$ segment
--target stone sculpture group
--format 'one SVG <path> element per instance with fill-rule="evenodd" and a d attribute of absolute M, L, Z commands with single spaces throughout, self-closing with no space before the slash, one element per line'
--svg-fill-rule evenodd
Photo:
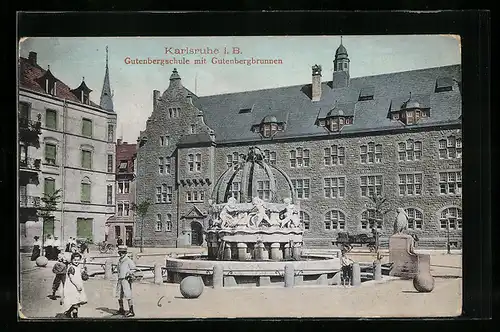
<path fill-rule="evenodd" d="M 258 197 L 254 197 L 251 203 L 237 203 L 236 199 L 232 197 L 224 204 L 211 204 L 210 209 L 212 224 L 212 228 L 233 228 L 237 227 L 248 228 L 266 228 L 270 227 L 279 228 L 296 228 L 300 227 L 300 221 L 298 208 L 292 202 L 291 198 L 284 198 L 283 204 L 275 203 L 267 203 Z"/>

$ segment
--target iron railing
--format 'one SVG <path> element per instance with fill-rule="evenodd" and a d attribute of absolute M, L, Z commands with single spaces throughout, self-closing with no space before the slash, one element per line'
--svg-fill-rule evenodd
<path fill-rule="evenodd" d="M 25 158 L 21 158 L 21 160 L 19 162 L 19 167 L 21 168 L 35 170 L 40 170 L 41 160 L 42 159 L 36 159 L 27 157 Z"/>
<path fill-rule="evenodd" d="M 31 196 L 25 195 L 20 195 L 20 207 L 29 208 L 36 208 L 40 207 L 40 197 Z"/>

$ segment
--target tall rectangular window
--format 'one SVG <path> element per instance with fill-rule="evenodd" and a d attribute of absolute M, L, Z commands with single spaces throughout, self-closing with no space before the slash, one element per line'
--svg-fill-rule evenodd
<path fill-rule="evenodd" d="M 269 180 L 265 180 L 263 181 L 257 181 L 257 189 L 258 197 L 261 199 L 265 200 L 269 200 L 271 196 L 270 186 L 270 182 Z"/>
<path fill-rule="evenodd" d="M 113 186 L 111 185 L 107 185 L 107 204 L 110 205 L 113 203 L 112 195 L 113 191 Z"/>
<path fill-rule="evenodd" d="M 108 124 L 108 142 L 114 142 L 114 125 L 112 124 Z"/>
<path fill-rule="evenodd" d="M 82 119 L 82 135 L 88 137 L 92 137 L 93 130 L 92 125 L 92 120 L 83 118 L 85 119 Z"/>
<path fill-rule="evenodd" d="M 201 172 L 201 154 L 199 153 L 195 155 L 195 164 L 196 172 Z"/>
<path fill-rule="evenodd" d="M 171 161 L 170 157 L 166 157 L 165 160 L 165 172 L 166 174 L 170 174 L 171 172 Z"/>
<path fill-rule="evenodd" d="M 163 157 L 159 157 L 158 160 L 158 172 L 159 174 L 163 174 L 164 172 L 164 159 Z"/>
<path fill-rule="evenodd" d="M 310 180 L 308 179 L 292 179 L 292 184 L 295 190 L 296 197 L 299 199 L 308 199 L 310 195 Z"/>
<path fill-rule="evenodd" d="M 404 196 L 408 195 L 409 196 L 418 195 L 422 195 L 422 173 L 410 173 L 408 174 L 399 174 L 399 195 Z"/>
<path fill-rule="evenodd" d="M 332 145 L 331 147 L 327 148 L 324 149 L 324 162 L 325 166 L 344 165 L 345 161 L 345 147 L 340 147 L 336 145 Z"/>
<path fill-rule="evenodd" d="M 108 154 L 107 167 L 107 172 L 109 173 L 113 173 L 113 160 L 114 158 L 112 154 Z"/>
<path fill-rule="evenodd" d="M 55 180 L 53 179 L 47 178 L 45 179 L 44 180 L 44 194 L 51 196 L 55 191 Z"/>
<path fill-rule="evenodd" d="M 81 183 L 81 201 L 83 202 L 87 202 L 87 203 L 91 202 L 91 184 L 89 183 Z"/>
<path fill-rule="evenodd" d="M 193 154 L 189 154 L 188 157 L 188 168 L 189 172 L 193 172 L 194 170 L 194 156 Z"/>
<path fill-rule="evenodd" d="M 360 148 L 360 162 L 363 163 L 380 163 L 382 158 L 382 145 L 380 144 L 376 144 L 372 142 L 370 142 L 366 145 L 361 145 Z"/>
<path fill-rule="evenodd" d="M 232 197 L 235 198 L 238 203 L 240 199 L 240 195 L 241 183 L 239 182 L 233 182 L 231 185 L 230 192 L 230 196 L 228 197 Z"/>
<path fill-rule="evenodd" d="M 81 166 L 82 168 L 91 169 L 92 167 L 92 152 L 87 150 L 82 150 L 81 153 Z"/>
<path fill-rule="evenodd" d="M 51 109 L 47 109 L 46 112 L 46 122 L 45 124 L 46 128 L 51 129 L 57 130 L 57 113 L 56 111 Z"/>
<path fill-rule="evenodd" d="M 191 134 L 195 134 L 196 132 L 196 127 L 193 123 L 190 127 L 190 132 Z"/>
<path fill-rule="evenodd" d="M 172 219 L 171 221 L 172 217 L 171 214 L 167 214 L 166 217 L 166 229 L 164 230 L 169 231 L 173 230 L 172 229 Z"/>
<path fill-rule="evenodd" d="M 130 205 L 129 202 L 125 202 L 124 205 L 124 216 L 129 216 L 130 209 Z"/>
<path fill-rule="evenodd" d="M 162 229 L 163 227 L 161 214 L 157 214 L 156 221 L 156 225 L 155 229 L 157 232 L 162 231 Z"/>
<path fill-rule="evenodd" d="M 157 192 L 156 193 L 156 202 L 159 203 L 170 203 L 172 202 L 173 194 L 173 190 L 172 186 L 167 186 L 166 184 L 162 184 L 162 186 L 156 188 Z"/>
<path fill-rule="evenodd" d="M 123 209 L 124 207 L 122 202 L 120 202 L 118 203 L 117 214 L 119 216 L 123 216 Z"/>
<path fill-rule="evenodd" d="M 119 181 L 118 184 L 118 193 L 120 194 L 124 194 L 129 193 L 129 181 Z"/>
<path fill-rule="evenodd" d="M 264 150 L 264 158 L 266 162 L 272 165 L 276 165 L 277 158 L 276 151 Z"/>
<path fill-rule="evenodd" d="M 45 162 L 48 164 L 52 165 L 56 165 L 56 145 L 54 144 L 45 143 Z"/>
<path fill-rule="evenodd" d="M 310 153 L 309 149 L 306 149 L 298 148 L 290 151 L 290 166 L 291 168 L 300 167 L 309 167 L 310 163 Z"/>

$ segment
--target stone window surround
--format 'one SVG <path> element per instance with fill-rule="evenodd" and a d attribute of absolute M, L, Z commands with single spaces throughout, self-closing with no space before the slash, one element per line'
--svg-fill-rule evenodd
<path fill-rule="evenodd" d="M 345 153 L 345 147 L 337 145 L 338 144 L 334 144 L 329 147 L 325 148 L 324 149 L 324 164 L 325 166 L 329 166 L 344 165 L 346 156 Z"/>
<path fill-rule="evenodd" d="M 324 198 L 333 199 L 341 199 L 345 198 L 346 190 L 346 186 L 347 180 L 346 176 L 340 175 L 334 175 L 336 176 L 323 177 L 323 189 L 324 187 L 323 194 Z M 343 178 L 343 181 L 339 180 Z M 340 183 L 343 182 L 343 185 Z M 329 186 L 326 184 L 329 183 Z"/>
<path fill-rule="evenodd" d="M 171 232 L 172 230 L 172 215 L 169 213 L 166 214 L 165 231 L 167 232 Z"/>
<path fill-rule="evenodd" d="M 87 169 L 93 169 L 93 164 L 94 148 L 92 145 L 84 144 L 83 143 L 80 147 L 81 159 L 81 167 Z M 84 151 L 86 152 L 90 152 L 90 167 L 84 167 L 83 162 L 83 157 Z"/>
<path fill-rule="evenodd" d="M 245 156 L 243 153 L 233 152 L 227 155 L 226 156 L 226 165 L 228 168 L 233 166 L 235 167 L 241 162 L 245 160 Z"/>
<path fill-rule="evenodd" d="M 118 181 L 118 184 L 117 189 L 119 194 L 126 194 L 130 193 L 130 181 L 128 180 L 120 180 L 122 181 Z M 121 190 L 120 188 L 121 186 Z"/>
<path fill-rule="evenodd" d="M 422 210 L 422 209 L 413 206 L 409 206 L 404 208 L 405 212 L 407 213 L 409 217 L 408 222 L 408 228 L 414 231 L 423 231 L 424 229 L 424 214 Z M 415 214 L 415 217 L 413 217 L 413 213 L 409 210 L 413 210 Z M 417 215 L 417 211 L 421 215 L 419 216 Z"/>
<path fill-rule="evenodd" d="M 130 202 L 128 201 L 120 201 L 118 202 L 117 203 L 117 216 L 130 216 L 131 214 Z M 120 212 L 121 210 L 121 214 Z M 126 208 L 127 207 L 129 208 Z"/>
<path fill-rule="evenodd" d="M 107 138 L 108 142 L 114 142 L 114 138 L 115 134 L 114 133 L 114 124 L 112 123 L 108 123 L 107 128 Z"/>
<path fill-rule="evenodd" d="M 462 215 L 462 208 L 458 206 L 454 205 L 450 205 L 442 208 L 438 211 L 438 215 L 439 221 L 438 225 L 440 230 L 447 230 L 447 220 L 450 219 L 450 230 L 453 231 L 462 229 L 463 216 Z M 455 216 L 449 213 L 453 210 L 456 210 L 457 214 Z"/>
<path fill-rule="evenodd" d="M 203 203 L 205 198 L 205 190 L 189 190 L 187 191 L 186 192 L 186 202 L 191 203 Z"/>
<path fill-rule="evenodd" d="M 156 197 L 155 202 L 156 204 L 165 203 L 172 203 L 173 193 L 173 186 L 169 186 L 165 184 L 161 184 L 161 186 L 157 186 L 156 189 Z"/>
<path fill-rule="evenodd" d="M 398 142 L 397 147 L 398 162 L 404 162 L 419 161 L 422 159 L 423 147 L 422 141 L 409 138 L 403 142 Z M 404 149 L 403 147 L 404 144 Z"/>
<path fill-rule="evenodd" d="M 462 137 L 458 135 L 450 135 L 445 138 L 443 138 L 438 141 L 439 159 L 458 159 L 462 158 Z"/>
<path fill-rule="evenodd" d="M 396 182 L 398 186 L 398 194 L 400 197 L 407 196 L 413 197 L 418 196 L 423 196 L 423 187 L 424 177 L 423 172 L 401 172 L 397 174 Z M 403 175 L 404 177 L 405 182 L 400 182 Z M 401 193 L 402 186 L 404 186 L 404 194 Z M 407 180 L 410 178 L 411 182 Z M 409 193 L 411 189 L 412 193 Z"/>
<path fill-rule="evenodd" d="M 260 180 L 258 181 L 257 182 L 257 193 L 259 198 L 265 201 L 270 200 L 272 197 L 270 187 L 270 180 Z"/>
<path fill-rule="evenodd" d="M 114 155 L 108 153 L 107 156 L 107 169 L 108 173 L 115 173 L 113 172 L 114 168 Z"/>
<path fill-rule="evenodd" d="M 310 218 L 311 220 L 310 216 L 311 214 L 306 211 L 302 210 L 299 213 L 299 217 L 300 221 L 304 227 L 304 230 L 309 230 L 310 228 L 311 223 Z"/>
<path fill-rule="evenodd" d="M 363 164 L 367 164 L 382 163 L 382 144 L 377 144 L 372 141 L 371 141 L 364 144 L 360 145 L 360 163 Z"/>
<path fill-rule="evenodd" d="M 44 143 L 44 164 L 55 166 L 59 165 L 58 164 L 58 152 L 60 145 L 60 144 L 59 140 L 53 137 L 44 137 L 43 141 Z M 46 145 L 56 146 L 55 147 L 55 159 L 52 163 L 52 161 L 49 162 L 46 155 Z"/>
<path fill-rule="evenodd" d="M 195 173 L 199 173 L 201 172 L 202 160 L 201 153 L 197 152 L 199 153 L 191 153 L 187 155 L 187 166 L 188 172 Z"/>
<path fill-rule="evenodd" d="M 439 170 L 437 174 L 438 186 L 438 191 L 439 195 L 456 196 L 462 196 L 462 170 L 452 169 L 448 170 Z M 441 181 L 445 176 L 441 174 L 446 174 L 446 181 Z M 454 192 L 449 192 L 452 187 Z M 449 176 L 453 174 L 453 176 Z M 449 186 L 454 185 L 455 186 Z"/>
<path fill-rule="evenodd" d="M 82 136 L 92 138 L 94 133 L 94 132 L 93 128 L 94 124 L 92 120 L 93 119 L 82 117 L 81 120 L 82 125 L 81 130 L 81 134 Z M 84 132 L 84 125 L 85 123 L 89 123 L 90 127 L 90 135 L 86 135 Z"/>
<path fill-rule="evenodd" d="M 343 210 L 336 208 L 334 208 L 329 210 L 323 214 L 323 230 L 330 231 L 335 231 L 344 230 L 346 226 L 346 214 Z M 335 217 L 334 215 L 334 211 L 336 215 Z"/>
<path fill-rule="evenodd" d="M 109 205 L 113 204 L 113 185 L 107 185 L 106 190 L 107 190 L 106 194 L 107 200 L 107 204 Z"/>
<path fill-rule="evenodd" d="M 158 232 L 162 231 L 163 228 L 162 215 L 158 213 L 156 217 L 155 231 Z"/>
<path fill-rule="evenodd" d="M 264 155 L 264 159 L 267 163 L 272 165 L 276 165 L 277 161 L 277 155 L 276 151 L 272 151 L 267 149 L 265 150 L 263 150 Z"/>
<path fill-rule="evenodd" d="M 295 168 L 310 167 L 310 150 L 306 148 L 306 149 L 299 147 L 289 151 L 290 167 L 291 168 Z"/>
<path fill-rule="evenodd" d="M 310 197 L 311 185 L 310 187 L 311 182 L 311 178 L 292 178 L 291 181 L 295 191 L 295 197 L 298 199 L 309 199 Z"/>
<path fill-rule="evenodd" d="M 57 110 L 50 108 L 46 108 L 45 111 L 45 127 L 48 129 L 57 130 L 58 128 L 58 114 Z M 47 125 L 47 121 L 48 115 L 49 113 L 53 113 L 55 116 L 54 127 L 50 127 Z"/>
<path fill-rule="evenodd" d="M 81 181 L 81 202 L 86 203 L 90 203 L 92 200 L 92 183 L 89 177 L 88 176 L 84 176 Z M 88 186 L 89 194 L 88 200 L 85 199 L 85 197 L 83 197 L 83 189 L 87 184 Z"/>
<path fill-rule="evenodd" d="M 161 135 L 160 138 L 160 146 L 169 146 L 169 144 L 170 136 L 168 135 Z"/>
<path fill-rule="evenodd" d="M 373 194 L 375 194 L 379 196 L 381 196 L 383 192 L 383 183 L 384 183 L 382 174 L 364 174 L 359 176 L 360 186 L 360 197 L 369 197 L 371 196 L 369 188 L 373 187 Z M 362 180 L 365 176 L 366 178 L 366 185 L 363 185 L 363 181 Z M 363 195 L 363 187 L 367 188 L 366 189 L 366 195 Z M 373 184 L 370 184 L 370 179 L 372 176 L 374 180 Z M 377 184 L 377 179 L 379 179 L 380 177 L 380 184 Z M 377 187 L 380 187 L 380 190 L 377 191 Z"/>
<path fill-rule="evenodd" d="M 377 212 L 372 208 L 368 208 L 368 209 L 363 210 L 360 215 L 360 226 L 361 230 L 371 230 L 372 227 L 371 227 L 369 219 L 370 217 L 376 220 L 377 224 L 377 229 L 382 229 L 383 227 L 383 216 L 382 214 Z"/>

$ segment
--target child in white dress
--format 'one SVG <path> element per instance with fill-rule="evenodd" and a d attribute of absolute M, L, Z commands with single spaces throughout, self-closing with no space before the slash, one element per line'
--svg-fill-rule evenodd
<path fill-rule="evenodd" d="M 87 298 L 83 286 L 83 281 L 81 275 L 80 261 L 82 257 L 80 253 L 76 252 L 71 255 L 71 261 L 68 267 L 66 280 L 64 284 L 63 303 L 65 315 L 68 317 L 77 318 L 78 316 L 78 308 L 82 305 L 87 304 Z"/>

